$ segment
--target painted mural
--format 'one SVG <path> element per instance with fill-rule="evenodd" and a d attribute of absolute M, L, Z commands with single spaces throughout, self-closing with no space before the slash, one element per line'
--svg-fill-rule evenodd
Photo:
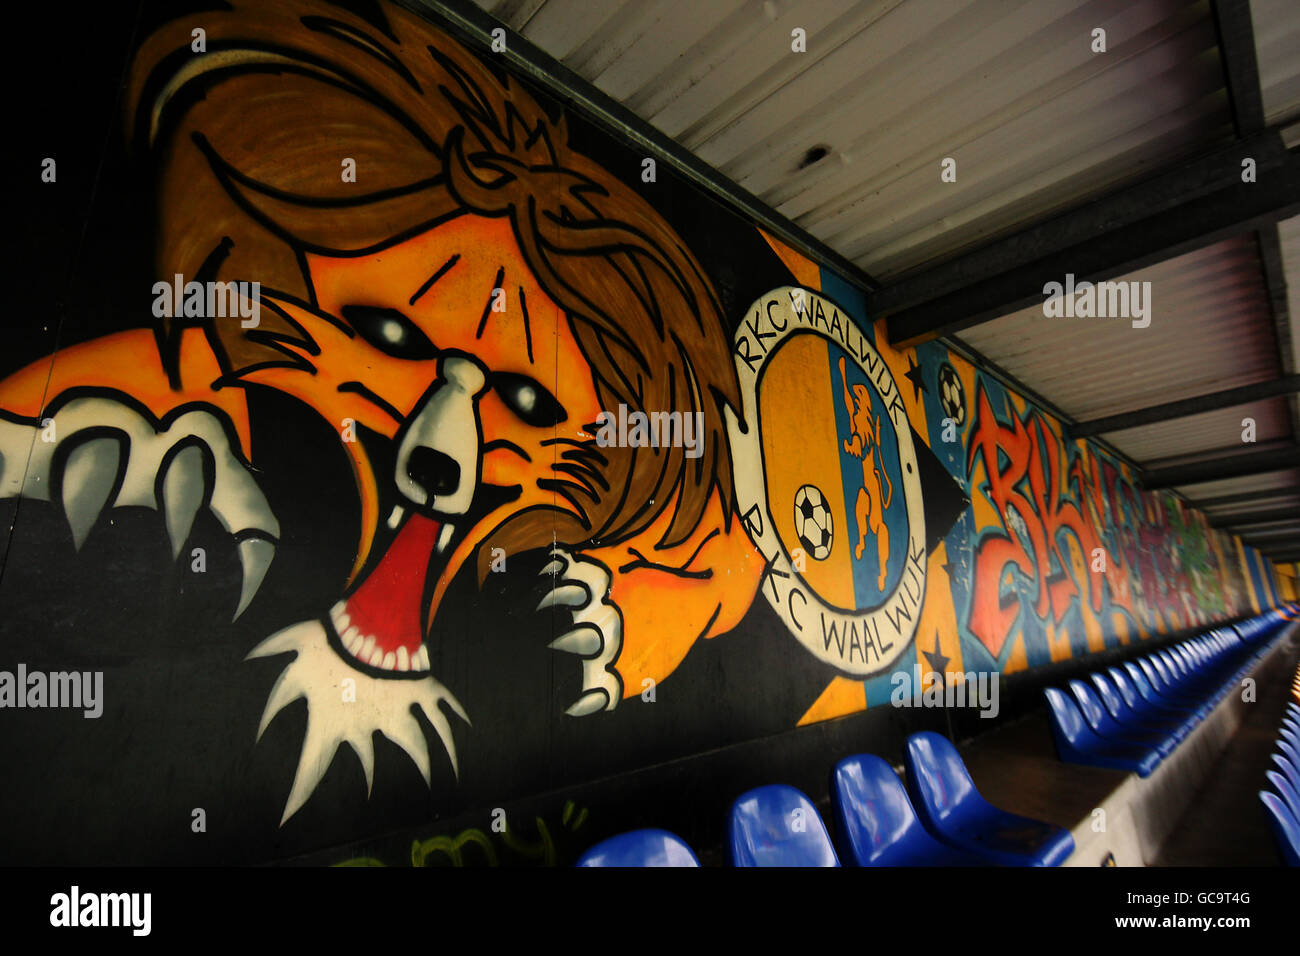
<path fill-rule="evenodd" d="M 193 751 L 166 758 L 180 764 L 226 746 L 223 774 L 274 802 L 273 829 L 323 806 L 356 808 L 385 788 L 422 793 L 401 811 L 420 820 L 514 778 L 537 790 L 861 710 L 886 700 L 895 669 L 1020 670 L 1275 604 L 1268 566 L 1170 495 L 1142 492 L 1128 467 L 1087 443 L 1065 441 L 1060 424 L 938 343 L 898 351 L 865 313 L 862 294 L 832 272 L 678 185 L 645 180 L 641 158 L 411 12 L 388 4 L 232 0 L 226 8 L 165 17 L 134 52 L 126 92 L 122 163 L 150 195 L 152 214 L 133 223 L 151 257 L 121 321 L 0 372 L 0 496 L 17 508 L 1 600 L 20 606 L 39 572 L 67 578 L 51 601 L 72 611 L 24 616 L 23 638 L 62 647 L 89 631 L 78 610 L 105 575 L 121 584 L 101 613 L 177 604 L 170 639 L 126 657 L 209 654 L 166 713 L 190 731 Z M 105 655 L 130 627 L 102 634 Z M 199 631 L 214 638 L 197 651 L 185 638 Z"/>

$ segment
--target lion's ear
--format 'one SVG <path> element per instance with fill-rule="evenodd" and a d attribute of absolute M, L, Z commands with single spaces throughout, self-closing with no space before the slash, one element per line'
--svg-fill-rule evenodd
<path fill-rule="evenodd" d="M 228 378 L 237 379 L 254 370 L 275 367 L 293 368 L 311 372 L 315 368 L 310 358 L 322 352 L 317 340 L 322 331 L 331 330 L 341 335 L 342 320 L 315 311 L 306 306 L 272 292 L 262 291 L 259 297 L 259 307 L 255 324 L 248 326 L 236 320 L 237 334 L 230 334 L 231 329 L 218 336 L 223 354 L 219 356 Z"/>

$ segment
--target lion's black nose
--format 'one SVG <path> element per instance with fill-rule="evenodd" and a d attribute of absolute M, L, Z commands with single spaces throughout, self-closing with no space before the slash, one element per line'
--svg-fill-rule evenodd
<path fill-rule="evenodd" d="M 407 473 L 411 479 L 425 489 L 430 497 L 450 495 L 457 490 L 460 482 L 460 466 L 457 461 L 447 454 L 425 446 L 418 446 L 411 451 L 407 464 Z"/>

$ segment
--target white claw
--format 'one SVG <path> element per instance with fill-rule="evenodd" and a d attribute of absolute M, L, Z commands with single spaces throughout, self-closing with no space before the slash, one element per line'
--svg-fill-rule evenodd
<path fill-rule="evenodd" d="M 436 548 L 437 553 L 441 554 L 446 548 L 454 535 L 455 529 L 452 524 L 447 523 L 442 526 Z"/>
<path fill-rule="evenodd" d="M 542 600 L 535 610 L 540 611 L 556 605 L 562 605 L 572 607 L 582 607 L 586 605 L 590 596 L 586 588 L 579 585 L 562 585 L 551 590 Z"/>
<path fill-rule="evenodd" d="M 567 715 L 577 717 L 589 715 L 605 708 L 609 699 L 605 691 L 598 689 L 587 692 L 565 711 Z"/>
<path fill-rule="evenodd" d="M 202 504 L 205 487 L 203 472 L 204 458 L 202 449 L 195 445 L 190 445 L 178 452 L 170 463 L 161 488 L 161 498 L 167 530 L 173 549 L 173 559 L 178 559 Z"/>
<path fill-rule="evenodd" d="M 73 535 L 75 549 L 79 550 L 113 492 L 120 463 L 120 446 L 115 439 L 106 437 L 90 440 L 78 446 L 68 455 L 63 474 L 62 497 L 64 509 Z"/>
<path fill-rule="evenodd" d="M 372 677 L 357 670 L 330 648 L 323 621 L 297 623 L 262 642 L 248 656 L 251 660 L 291 651 L 295 654 L 281 674 L 270 695 L 259 726 L 259 737 L 279 711 L 299 698 L 307 700 L 307 727 L 295 776 L 284 810 L 282 825 L 303 806 L 325 774 L 339 748 L 351 746 L 361 762 L 369 793 L 373 782 L 374 760 L 372 736 L 377 729 L 396 744 L 414 763 L 427 784 L 431 779 L 430 751 L 423 731 L 413 714 L 413 706 L 426 716 L 441 741 L 453 772 L 459 772 L 450 722 L 441 705 L 469 723 L 462 707 L 449 690 L 431 676 L 413 680 Z M 345 677 L 357 681 L 359 698 L 371 703 L 366 708 L 344 701 L 336 689 Z"/>
<path fill-rule="evenodd" d="M 246 538 L 238 543 L 238 553 L 243 573 L 241 593 L 238 605 L 232 620 L 237 620 L 247 607 L 259 589 L 275 553 L 275 545 L 270 541 L 258 538 Z"/>
<path fill-rule="evenodd" d="M 587 657 L 596 654 L 603 648 L 604 642 L 599 631 L 594 628 L 587 627 L 570 631 L 551 642 L 548 647 L 552 649 Z"/>

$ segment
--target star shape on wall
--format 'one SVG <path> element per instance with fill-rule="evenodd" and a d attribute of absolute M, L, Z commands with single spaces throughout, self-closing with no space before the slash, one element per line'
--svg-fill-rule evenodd
<path fill-rule="evenodd" d="M 913 356 L 908 354 L 909 370 L 905 373 L 905 377 L 910 381 L 914 390 L 914 400 L 919 400 L 920 395 L 923 393 L 929 394 L 929 390 L 925 385 L 921 369 L 915 362 Z"/>
<path fill-rule="evenodd" d="M 921 650 L 930 666 L 931 670 L 945 680 L 946 666 L 952 660 L 941 652 L 940 643 L 938 632 L 935 633 L 934 651 Z"/>

